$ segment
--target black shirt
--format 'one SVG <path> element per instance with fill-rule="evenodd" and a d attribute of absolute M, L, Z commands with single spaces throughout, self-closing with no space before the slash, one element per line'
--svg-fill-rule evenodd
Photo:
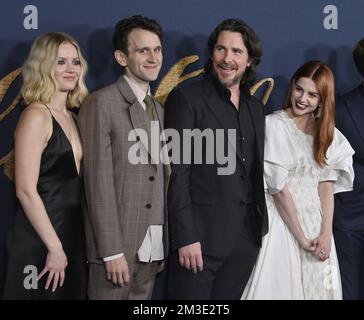
<path fill-rule="evenodd" d="M 247 100 L 250 95 L 249 87 L 245 85 L 241 85 L 240 87 L 239 108 L 237 109 L 231 101 L 231 94 L 230 90 L 220 83 L 214 76 L 210 76 L 217 90 L 219 95 L 225 103 L 223 104 L 217 104 L 217 107 L 221 107 L 226 109 L 225 111 L 232 125 L 231 129 L 236 129 L 236 152 L 240 155 L 236 157 L 237 165 L 237 170 L 241 170 L 240 174 L 242 181 L 247 184 L 246 187 L 247 189 L 246 202 L 255 202 L 254 179 L 255 173 L 256 147 L 254 128 L 252 117 L 247 104 Z"/>

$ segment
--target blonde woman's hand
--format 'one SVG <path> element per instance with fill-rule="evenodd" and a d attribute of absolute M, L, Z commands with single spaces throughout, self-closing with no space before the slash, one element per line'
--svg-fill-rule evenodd
<path fill-rule="evenodd" d="M 58 248 L 49 250 L 47 255 L 45 267 L 41 272 L 38 277 L 38 282 L 48 271 L 48 277 L 46 283 L 45 288 L 47 291 L 53 280 L 52 289 L 53 293 L 58 287 L 62 287 L 65 279 L 65 269 L 68 263 L 66 255 L 64 252 L 62 247 Z"/>

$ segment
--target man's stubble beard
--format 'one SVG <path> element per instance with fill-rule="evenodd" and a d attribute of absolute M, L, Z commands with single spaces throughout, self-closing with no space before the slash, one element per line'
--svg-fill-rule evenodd
<path fill-rule="evenodd" d="M 238 74 L 231 80 L 224 81 L 223 79 L 220 79 L 216 71 L 212 67 L 212 72 L 214 76 L 224 87 L 229 88 L 237 84 L 240 84 L 241 80 L 243 77 L 244 73 Z"/>

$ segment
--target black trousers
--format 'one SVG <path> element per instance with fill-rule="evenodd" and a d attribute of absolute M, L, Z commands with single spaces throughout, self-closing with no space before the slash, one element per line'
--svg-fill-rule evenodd
<path fill-rule="evenodd" d="M 337 252 L 341 276 L 343 292 L 343 298 L 346 300 L 360 300 L 364 299 L 364 230 L 357 230 L 345 231 L 334 229 L 334 236 Z"/>
<path fill-rule="evenodd" d="M 178 256 L 178 251 L 172 252 L 169 262 L 170 264 L 169 274 L 168 299 L 185 300 L 239 300 L 242 294 L 256 261 L 259 250 L 259 246 L 257 240 L 256 227 L 253 220 L 246 214 L 244 224 L 234 246 L 233 250 L 225 258 L 203 255 L 203 271 L 195 273 L 180 266 Z"/>

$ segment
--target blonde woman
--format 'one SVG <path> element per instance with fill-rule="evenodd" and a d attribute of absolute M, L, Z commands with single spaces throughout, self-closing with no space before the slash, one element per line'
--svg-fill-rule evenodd
<path fill-rule="evenodd" d="M 79 105 L 88 93 L 84 82 L 87 66 L 76 41 L 65 33 L 47 33 L 36 39 L 32 46 L 30 54 L 23 67 L 23 78 L 22 95 L 27 105 L 20 118 L 15 133 L 15 185 L 20 207 L 16 215 L 14 225 L 8 236 L 7 242 L 8 262 L 4 294 L 4 299 L 84 299 L 86 294 L 86 272 L 85 245 L 81 205 L 82 187 L 82 173 L 81 169 L 82 147 L 72 108 Z"/>

